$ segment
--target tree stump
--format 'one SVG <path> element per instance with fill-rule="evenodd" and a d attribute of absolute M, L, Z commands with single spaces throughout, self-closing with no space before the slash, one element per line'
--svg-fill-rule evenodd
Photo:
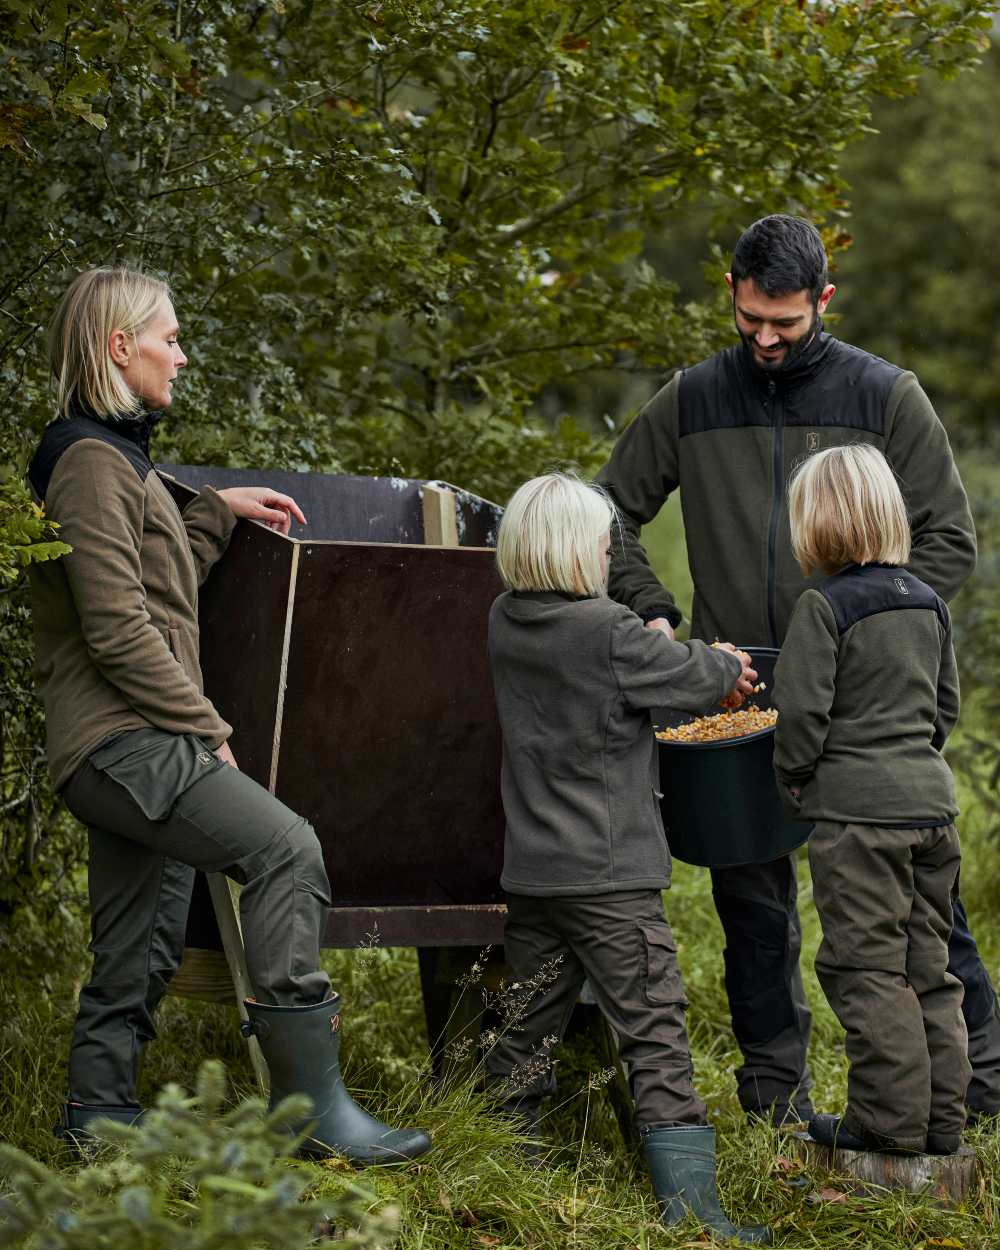
<path fill-rule="evenodd" d="M 947 1156 L 895 1154 L 834 1149 L 822 1145 L 802 1131 L 791 1135 L 788 1141 L 789 1151 L 811 1165 L 837 1174 L 845 1179 L 842 1186 L 847 1192 L 866 1193 L 874 1187 L 925 1194 L 947 1204 L 956 1204 L 968 1196 L 976 1179 L 978 1163 L 977 1153 L 970 1146 L 963 1146 L 956 1154 Z"/>

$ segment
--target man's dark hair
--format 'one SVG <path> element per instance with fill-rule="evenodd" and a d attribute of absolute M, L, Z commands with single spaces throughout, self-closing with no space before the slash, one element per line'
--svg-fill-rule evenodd
<path fill-rule="evenodd" d="M 807 289 L 815 305 L 828 281 L 827 259 L 821 238 L 815 227 L 805 219 L 785 214 L 774 214 L 757 220 L 740 235 L 733 252 L 731 270 L 734 284 L 749 277 L 765 295 L 772 297 L 785 296 Z"/>

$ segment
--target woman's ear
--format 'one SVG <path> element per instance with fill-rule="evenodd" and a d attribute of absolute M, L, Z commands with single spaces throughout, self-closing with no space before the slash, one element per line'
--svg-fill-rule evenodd
<path fill-rule="evenodd" d="M 123 368 L 128 366 L 130 358 L 130 338 L 123 330 L 114 330 L 109 337 L 108 346 L 112 361 Z"/>

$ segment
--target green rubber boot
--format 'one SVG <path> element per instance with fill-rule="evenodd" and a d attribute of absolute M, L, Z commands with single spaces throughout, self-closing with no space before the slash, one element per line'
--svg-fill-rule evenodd
<path fill-rule="evenodd" d="M 267 1005 L 251 1000 L 245 1001 L 250 1023 L 243 1029 L 257 1036 L 271 1075 L 270 1104 L 272 1108 L 292 1094 L 306 1094 L 313 1103 L 313 1113 L 298 1129 L 314 1126 L 298 1153 L 312 1159 L 340 1155 L 359 1166 L 402 1163 L 424 1154 L 431 1146 L 430 1138 L 422 1129 L 393 1129 L 371 1116 L 353 1101 L 342 1080 L 339 1063 L 340 1033 L 340 996 L 336 995 L 325 1002 L 301 1007 Z"/>
<path fill-rule="evenodd" d="M 733 1225 L 722 1209 L 717 1195 L 715 1132 L 710 1126 L 677 1126 L 664 1128 L 642 1128 L 641 1135 L 647 1163 L 664 1225 L 677 1224 L 692 1214 L 711 1234 L 736 1239 L 745 1244 L 771 1244 L 772 1237 L 769 1229 L 759 1225 L 740 1227 Z"/>
<path fill-rule="evenodd" d="M 60 1122 L 53 1130 L 55 1136 L 72 1147 L 82 1156 L 98 1149 L 102 1144 L 101 1139 L 92 1132 L 92 1124 L 102 1119 L 130 1125 L 139 1123 L 145 1113 L 143 1108 L 134 1104 L 120 1105 L 102 1105 L 68 1102 L 63 1105 Z"/>

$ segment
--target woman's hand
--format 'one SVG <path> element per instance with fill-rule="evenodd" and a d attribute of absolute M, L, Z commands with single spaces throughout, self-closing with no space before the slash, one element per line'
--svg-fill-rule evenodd
<path fill-rule="evenodd" d="M 234 768 L 238 769 L 238 765 L 236 761 L 228 741 L 227 741 L 214 751 L 215 756 L 222 762 Z"/>
<path fill-rule="evenodd" d="M 261 521 L 270 528 L 283 534 L 288 534 L 292 515 L 303 525 L 307 521 L 298 506 L 291 497 L 265 487 L 233 487 L 217 491 L 236 516 Z"/>

